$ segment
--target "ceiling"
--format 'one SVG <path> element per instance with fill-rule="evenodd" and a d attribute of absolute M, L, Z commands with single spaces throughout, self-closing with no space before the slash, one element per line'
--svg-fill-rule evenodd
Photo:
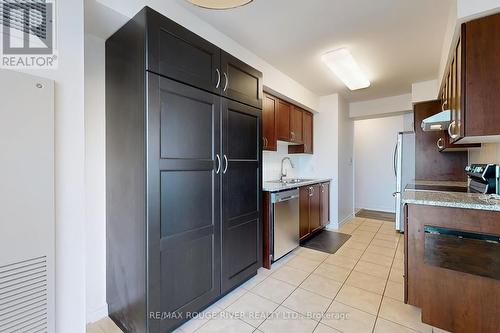
<path fill-rule="evenodd" d="M 192 5 L 183 0 L 173 0 L 203 19 L 313 92 L 319 95 L 342 93 L 350 102 L 397 95 L 410 92 L 412 83 L 437 78 L 441 52 L 449 13 L 455 0 L 266 0 L 254 0 L 250 5 L 230 10 L 207 10 Z M 351 52 L 372 83 L 370 88 L 351 92 L 333 75 L 321 61 L 322 53 L 346 46 Z"/>

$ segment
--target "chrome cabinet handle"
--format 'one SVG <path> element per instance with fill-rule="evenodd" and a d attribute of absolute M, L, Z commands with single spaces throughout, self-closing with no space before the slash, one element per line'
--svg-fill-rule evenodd
<path fill-rule="evenodd" d="M 291 141 L 295 141 L 295 133 L 292 131 L 290 132 L 291 136 Z"/>
<path fill-rule="evenodd" d="M 442 111 L 445 111 L 445 105 L 449 104 L 448 103 L 448 102 L 446 99 L 442 104 Z"/>
<path fill-rule="evenodd" d="M 440 150 L 444 148 L 443 143 L 443 138 L 439 138 L 437 142 L 437 146 L 439 150 L 440 148 Z"/>
<path fill-rule="evenodd" d="M 223 172 L 223 174 L 226 174 L 228 167 L 228 160 L 226 155 L 223 156 L 225 162 L 225 166 Z"/>
<path fill-rule="evenodd" d="M 307 144 L 304 144 L 304 151 L 307 151 L 308 149 L 308 148 Z"/>
<path fill-rule="evenodd" d="M 225 80 L 225 85 L 223 91 L 225 92 L 227 90 L 228 86 L 228 80 L 229 82 L 227 74 L 225 72 L 223 73 Z"/>
<path fill-rule="evenodd" d="M 456 129 L 456 125 L 457 123 L 455 120 L 451 122 L 448 127 L 448 133 L 451 138 L 454 139 L 458 137 L 458 134 L 454 133 L 453 134 L 454 130 L 451 128 Z"/>
<path fill-rule="evenodd" d="M 221 160 L 219 154 L 216 154 L 217 164 L 216 174 L 219 174 L 221 166 Z"/>
<path fill-rule="evenodd" d="M 221 75 L 219 69 L 217 68 L 216 70 L 218 78 L 217 79 L 216 89 L 218 89 L 220 85 L 221 79 Z"/>

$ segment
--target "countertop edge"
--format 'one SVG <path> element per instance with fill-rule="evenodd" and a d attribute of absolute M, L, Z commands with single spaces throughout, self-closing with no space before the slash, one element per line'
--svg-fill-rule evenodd
<path fill-rule="evenodd" d="M 330 178 L 319 178 L 313 180 L 304 182 L 285 185 L 277 185 L 276 184 L 277 188 L 265 187 L 267 186 L 263 185 L 262 191 L 271 193 L 276 192 L 298 188 L 305 186 L 314 184 L 327 182 L 331 182 L 333 180 Z M 266 183 L 265 181 L 264 184 Z"/>

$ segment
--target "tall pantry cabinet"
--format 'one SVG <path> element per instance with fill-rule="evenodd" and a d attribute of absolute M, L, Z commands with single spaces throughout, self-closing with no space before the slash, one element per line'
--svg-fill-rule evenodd
<path fill-rule="evenodd" d="M 145 8 L 106 41 L 106 142 L 107 206 L 107 298 L 110 317 L 126 332 L 170 332 L 188 319 L 187 313 L 200 311 L 255 274 L 261 265 L 262 161 L 261 145 L 262 74 L 219 48 L 149 8 Z"/>

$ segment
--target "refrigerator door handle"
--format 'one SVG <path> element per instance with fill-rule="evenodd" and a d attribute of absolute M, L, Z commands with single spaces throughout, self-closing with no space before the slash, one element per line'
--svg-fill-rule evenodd
<path fill-rule="evenodd" d="M 397 178 L 397 157 L 398 143 L 396 143 L 394 150 L 393 162 L 394 174 Z"/>

